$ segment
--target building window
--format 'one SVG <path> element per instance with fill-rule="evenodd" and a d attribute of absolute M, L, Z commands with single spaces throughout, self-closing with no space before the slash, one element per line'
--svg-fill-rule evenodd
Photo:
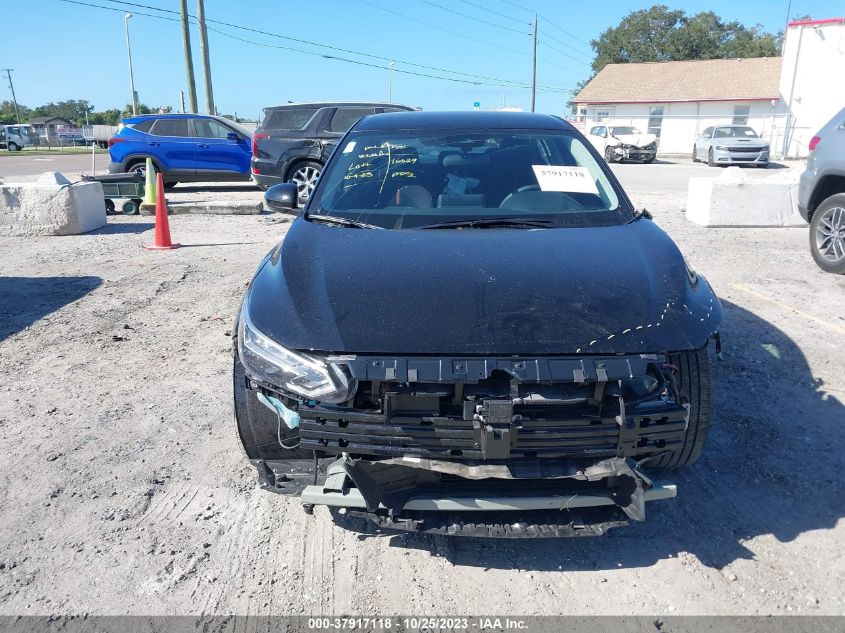
<path fill-rule="evenodd" d="M 603 108 L 594 110 L 593 115 L 593 121 L 600 122 L 605 122 L 612 118 L 614 110 L 613 108 Z"/>
<path fill-rule="evenodd" d="M 750 105 L 734 105 L 734 112 L 732 122 L 733 125 L 747 125 L 750 111 Z"/>
<path fill-rule="evenodd" d="M 652 106 L 649 111 L 648 130 L 648 134 L 654 134 L 659 140 L 661 133 L 662 122 L 664 111 L 663 106 Z"/>

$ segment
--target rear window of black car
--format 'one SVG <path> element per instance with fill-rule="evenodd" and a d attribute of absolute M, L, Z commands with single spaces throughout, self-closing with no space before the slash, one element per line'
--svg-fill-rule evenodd
<path fill-rule="evenodd" d="M 188 127 L 188 119 L 182 118 L 177 119 L 160 119 L 156 120 L 151 132 L 153 135 L 171 137 L 185 137 L 189 136 Z"/>
<path fill-rule="evenodd" d="M 375 113 L 375 107 L 340 107 L 335 112 L 331 119 L 330 130 L 332 132 L 344 133 L 357 121 L 361 118 Z"/>
<path fill-rule="evenodd" d="M 298 130 L 304 128 L 305 126 L 315 113 L 318 108 L 283 108 L 285 109 L 273 110 L 268 112 L 262 125 L 263 129 L 285 129 Z"/>

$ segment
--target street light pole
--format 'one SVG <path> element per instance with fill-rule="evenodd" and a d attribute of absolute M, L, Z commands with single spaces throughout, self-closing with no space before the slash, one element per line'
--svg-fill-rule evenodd
<path fill-rule="evenodd" d="M 135 88 L 131 52 L 128 23 L 129 19 L 133 17 L 133 13 L 127 13 L 125 16 L 125 27 L 126 41 L 128 56 L 129 72 L 131 95 L 132 110 L 133 116 L 137 114 L 137 100 Z"/>
<path fill-rule="evenodd" d="M 388 65 L 388 102 L 392 104 L 392 70 L 395 63 L 394 61 L 390 61 Z"/>

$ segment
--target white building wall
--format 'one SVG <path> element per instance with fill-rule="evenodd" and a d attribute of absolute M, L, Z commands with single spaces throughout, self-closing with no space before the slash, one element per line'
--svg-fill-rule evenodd
<path fill-rule="evenodd" d="M 586 129 L 599 122 L 621 125 L 632 125 L 646 133 L 649 128 L 650 114 L 653 108 L 662 107 L 663 113 L 660 132 L 659 155 L 690 154 L 696 137 L 707 127 L 718 125 L 730 125 L 734 122 L 735 106 L 748 106 L 747 124 L 771 143 L 774 156 L 778 156 L 783 140 L 783 131 L 786 118 L 782 101 L 739 101 L 654 103 L 650 104 L 637 103 L 602 105 L 596 104 L 586 106 Z"/>
<path fill-rule="evenodd" d="M 788 126 L 789 132 L 782 147 L 789 156 L 807 156 L 809 139 L 835 114 L 845 105 L 845 23 L 841 18 L 833 21 L 818 21 L 805 24 L 795 23 L 787 26 L 780 86 L 781 97 L 790 116 Z"/>

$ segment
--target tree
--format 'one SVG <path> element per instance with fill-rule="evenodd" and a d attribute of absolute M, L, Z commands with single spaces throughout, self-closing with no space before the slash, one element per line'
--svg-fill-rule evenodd
<path fill-rule="evenodd" d="M 591 42 L 595 55 L 592 65 L 593 72 L 597 73 L 609 63 L 647 62 L 744 57 L 778 56 L 782 41 L 782 33 L 773 34 L 765 32 L 760 25 L 749 28 L 736 21 L 725 22 L 715 13 L 708 11 L 689 16 L 682 10 L 670 10 L 666 5 L 655 5 L 647 9 L 630 12 L 617 26 L 605 30 L 599 38 Z"/>
<path fill-rule="evenodd" d="M 60 117 L 68 120 L 79 126 L 85 124 L 86 120 L 86 115 L 93 112 L 93 106 L 86 100 L 68 100 L 55 103 L 51 102 L 45 105 L 37 107 L 32 111 L 31 115 L 37 117 L 41 116 L 56 117 Z"/>
<path fill-rule="evenodd" d="M 158 108 L 154 108 L 142 103 L 137 104 L 136 113 L 139 114 L 153 114 L 158 113 Z M 122 119 L 123 118 L 133 116 L 132 108 L 132 104 L 128 103 L 124 108 L 120 115 Z"/>
<path fill-rule="evenodd" d="M 121 111 L 117 107 L 112 109 L 108 109 L 100 112 L 94 112 L 90 114 L 89 121 L 91 125 L 117 125 L 121 117 Z"/>
<path fill-rule="evenodd" d="M 5 100 L 0 103 L 0 124 L 13 124 L 18 122 L 16 117 L 14 101 Z M 21 122 L 26 121 L 30 114 L 30 109 L 27 107 L 19 103 L 17 107 Z"/>

